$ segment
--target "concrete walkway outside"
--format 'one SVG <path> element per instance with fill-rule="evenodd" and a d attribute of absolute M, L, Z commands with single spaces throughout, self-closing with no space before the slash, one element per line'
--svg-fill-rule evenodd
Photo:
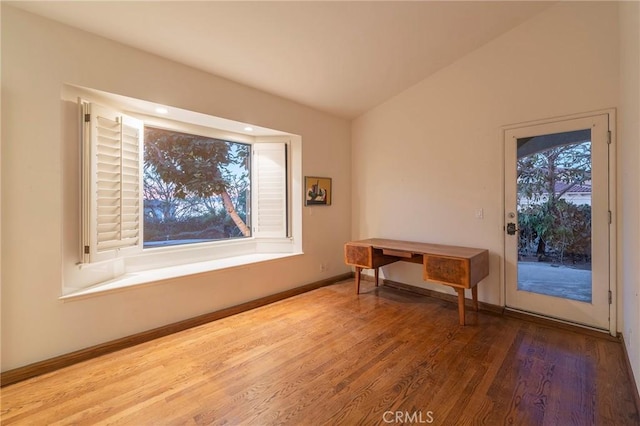
<path fill-rule="evenodd" d="M 576 269 L 565 266 L 552 266 L 548 263 L 536 262 L 518 262 L 518 289 L 521 290 L 586 302 L 591 302 L 592 298 L 592 272 L 589 270 Z"/>

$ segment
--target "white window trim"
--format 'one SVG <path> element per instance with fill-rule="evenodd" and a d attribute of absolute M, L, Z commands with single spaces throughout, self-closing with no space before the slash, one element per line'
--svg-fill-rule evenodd
<path fill-rule="evenodd" d="M 140 254 L 91 263 L 78 263 L 64 274 L 65 278 L 60 300 L 74 300 L 161 282 L 176 278 L 209 272 L 241 267 L 246 265 L 283 259 L 302 254 L 302 203 L 301 138 L 297 135 L 274 131 L 274 136 L 264 136 L 256 137 L 240 134 L 224 129 L 213 129 L 185 123 L 177 123 L 156 117 L 152 119 L 139 111 L 132 112 L 129 107 L 127 114 L 138 118 L 145 117 L 144 121 L 150 125 L 160 125 L 166 128 L 174 128 L 184 131 L 195 131 L 202 134 L 202 129 L 206 130 L 205 135 L 245 143 L 286 142 L 288 147 L 288 193 L 289 223 L 288 236 L 280 238 L 253 237 L 204 243 L 144 249 Z M 156 105 L 138 100 L 142 104 Z M 108 98 L 108 94 L 100 93 Z"/>

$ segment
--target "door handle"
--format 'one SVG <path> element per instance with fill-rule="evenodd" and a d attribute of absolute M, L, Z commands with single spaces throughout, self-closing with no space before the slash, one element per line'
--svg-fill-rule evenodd
<path fill-rule="evenodd" d="M 508 235 L 516 235 L 514 234 L 520 230 L 516 228 L 516 224 L 512 222 L 511 222 L 507 224 L 506 230 Z"/>

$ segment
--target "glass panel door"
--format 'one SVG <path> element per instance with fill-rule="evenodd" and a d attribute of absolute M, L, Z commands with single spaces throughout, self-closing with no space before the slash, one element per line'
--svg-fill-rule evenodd
<path fill-rule="evenodd" d="M 517 211 L 519 236 L 518 271 L 518 290 L 588 302 L 592 300 L 591 245 L 591 169 L 591 130 L 587 129 L 517 139 Z"/>
<path fill-rule="evenodd" d="M 505 131 L 505 253 L 506 305 L 512 308 L 603 329 L 609 328 L 609 268 L 608 125 L 608 115 L 597 116 L 513 129 Z"/>

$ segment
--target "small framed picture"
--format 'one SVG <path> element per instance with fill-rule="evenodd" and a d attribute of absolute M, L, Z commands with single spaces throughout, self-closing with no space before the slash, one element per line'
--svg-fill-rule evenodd
<path fill-rule="evenodd" d="M 326 206 L 331 205 L 332 195 L 332 182 L 331 178 L 306 176 L 305 179 L 305 206 L 320 205 L 324 205 Z"/>

